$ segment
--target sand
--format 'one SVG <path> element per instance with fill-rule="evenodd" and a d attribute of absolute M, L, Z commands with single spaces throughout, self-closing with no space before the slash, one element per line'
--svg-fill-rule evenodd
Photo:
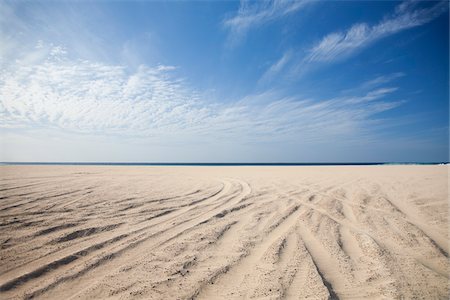
<path fill-rule="evenodd" d="M 203 167 L 81 166 L 0 166 L 0 299 L 10 299 L 35 297 L 45 299 L 139 298 L 146 299 L 277 299 L 281 298 L 294 299 L 449 299 L 448 166 L 338 166 L 316 167 Z"/>

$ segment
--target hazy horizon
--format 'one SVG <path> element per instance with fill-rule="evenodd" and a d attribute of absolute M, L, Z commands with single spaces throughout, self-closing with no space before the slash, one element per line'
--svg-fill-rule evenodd
<path fill-rule="evenodd" d="M 270 163 L 301 162 L 447 162 L 449 158 L 449 3 L 445 1 L 277 1 L 260 2 L 242 1 L 97 2 L 3 1 L 0 5 L 0 120 L 0 162 L 194 162 L 232 163 L 251 162 Z"/>

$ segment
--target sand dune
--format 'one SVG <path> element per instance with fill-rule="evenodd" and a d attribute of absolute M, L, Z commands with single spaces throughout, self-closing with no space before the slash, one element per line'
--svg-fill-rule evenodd
<path fill-rule="evenodd" d="M 170 299 L 240 299 L 244 298 L 331 299 L 449 299 L 449 252 L 447 166 L 269 167 L 148 167 L 74 166 L 1 166 L 0 171 L 0 298 L 5 299 L 26 298 L 63 299 L 117 298 Z"/>

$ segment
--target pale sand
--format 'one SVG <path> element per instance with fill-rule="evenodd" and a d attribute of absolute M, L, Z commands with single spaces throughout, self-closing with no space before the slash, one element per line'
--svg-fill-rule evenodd
<path fill-rule="evenodd" d="M 32 297 L 48 299 L 133 298 L 156 299 L 230 299 L 253 298 L 324 299 L 328 298 L 447 299 L 449 294 L 449 252 L 447 166 L 263 167 L 131 167 L 89 166 L 1 166 L 0 171 L 0 259 L 0 299 Z"/>

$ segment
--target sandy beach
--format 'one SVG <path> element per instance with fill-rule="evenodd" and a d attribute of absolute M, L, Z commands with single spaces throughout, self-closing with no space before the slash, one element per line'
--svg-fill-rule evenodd
<path fill-rule="evenodd" d="M 0 299 L 38 298 L 45 299 L 125 299 L 129 298 L 156 299 L 378 299 L 449 299 L 448 166 L 371 166 L 197 167 L 100 166 L 0 166 Z"/>

